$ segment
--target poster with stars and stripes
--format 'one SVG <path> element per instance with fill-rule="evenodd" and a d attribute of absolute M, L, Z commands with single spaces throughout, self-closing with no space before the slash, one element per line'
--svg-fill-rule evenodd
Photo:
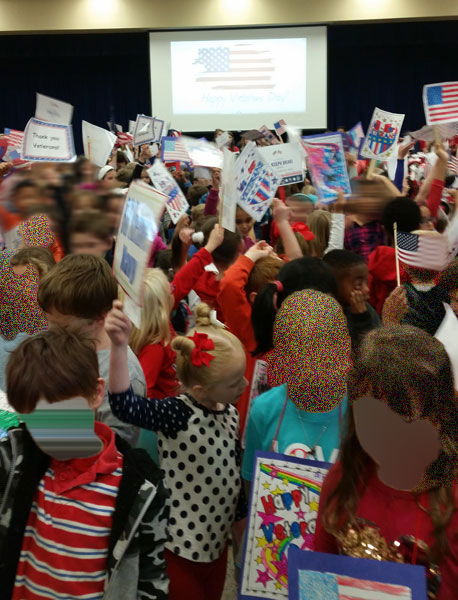
<path fill-rule="evenodd" d="M 313 460 L 306 460 L 275 453 L 257 452 L 254 461 L 253 475 L 239 597 L 244 600 L 259 598 L 269 600 L 276 600 L 288 598 L 288 556 L 292 546 L 304 550 L 312 550 L 322 483 L 331 465 L 327 463 Z"/>
<path fill-rule="evenodd" d="M 396 150 L 397 145 L 405 115 L 401 114 L 387 112 L 376 107 L 373 114 L 370 125 L 361 150 L 361 155 L 365 158 L 380 160 L 388 160 Z"/>

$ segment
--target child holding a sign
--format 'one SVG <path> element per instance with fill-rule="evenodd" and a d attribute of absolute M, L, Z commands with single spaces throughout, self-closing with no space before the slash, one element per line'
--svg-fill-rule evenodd
<path fill-rule="evenodd" d="M 363 342 L 349 378 L 348 394 L 351 407 L 346 422 L 346 435 L 342 444 L 340 460 L 330 470 L 322 488 L 314 549 L 321 552 L 346 554 L 350 556 L 425 565 L 427 571 L 429 598 L 447 600 L 455 597 L 458 578 L 458 546 L 456 534 L 458 526 L 457 500 L 458 450 L 458 417 L 452 371 L 449 358 L 442 344 L 424 331 L 411 326 L 397 325 L 371 331 Z"/>
<path fill-rule="evenodd" d="M 160 463 L 171 491 L 171 514 L 169 522 L 170 539 L 166 546 L 171 600 L 219 600 L 223 591 L 227 558 L 227 539 L 239 508 L 238 519 L 245 516 L 239 471 L 240 457 L 238 434 L 238 414 L 234 406 L 245 387 L 245 355 L 241 344 L 237 338 L 222 328 L 212 324 L 209 307 L 202 304 L 197 309 L 197 324 L 193 335 L 188 337 L 180 336 L 173 340 L 172 347 L 177 353 L 177 372 L 185 391 L 182 395 L 161 400 L 145 398 L 134 394 L 129 384 L 126 355 L 130 329 L 130 322 L 123 312 L 121 302 L 115 302 L 105 324 L 112 341 L 109 388 L 111 409 L 123 420 L 158 432 Z"/>

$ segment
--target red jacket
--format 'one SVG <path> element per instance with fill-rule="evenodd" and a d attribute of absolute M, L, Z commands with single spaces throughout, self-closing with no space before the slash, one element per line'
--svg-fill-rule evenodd
<path fill-rule="evenodd" d="M 146 345 L 139 353 L 138 358 L 145 376 L 147 387 L 147 397 L 159 399 L 175 396 L 179 387 L 179 382 L 176 374 L 175 363 L 176 354 L 172 349 L 170 344 L 165 345 L 161 342 L 159 343 Z"/>
<path fill-rule="evenodd" d="M 178 306 L 179 302 L 187 296 L 204 276 L 209 274 L 205 271 L 205 267 L 213 262 L 212 255 L 204 248 L 202 248 L 177 272 L 172 282 L 172 291 L 175 301 L 174 309 Z M 204 302 L 207 301 L 195 290 Z"/>
<path fill-rule="evenodd" d="M 380 316 L 383 306 L 386 299 L 397 286 L 397 282 L 395 252 L 394 248 L 387 246 L 379 246 L 370 253 L 368 260 L 369 277 L 370 299 L 370 303 L 375 309 Z M 402 263 L 400 263 L 400 273 L 401 283 L 405 283 L 409 278 L 403 267 Z"/>

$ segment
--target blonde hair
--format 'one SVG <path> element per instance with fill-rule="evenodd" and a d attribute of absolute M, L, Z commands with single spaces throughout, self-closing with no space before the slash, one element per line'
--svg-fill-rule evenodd
<path fill-rule="evenodd" d="M 171 297 L 170 284 L 163 272 L 157 268 L 151 268 L 146 271 L 142 312 L 141 323 L 140 330 L 133 325 L 130 337 L 130 345 L 134 353 L 138 355 L 143 348 L 148 344 L 155 344 L 162 341 L 167 345 L 171 339 L 170 319 L 171 305 Z"/>
<path fill-rule="evenodd" d="M 51 251 L 47 248 L 41 247 L 29 247 L 18 250 L 11 258 L 10 261 L 11 266 L 21 266 L 30 264 L 34 266 L 38 272 L 39 279 L 45 276 L 56 263 Z"/>
<path fill-rule="evenodd" d="M 220 380 L 231 358 L 237 353 L 244 354 L 243 346 L 238 338 L 223 328 L 212 324 L 210 319 L 211 309 L 207 304 L 202 303 L 197 306 L 196 313 L 196 328 L 187 335 L 192 336 L 195 332 L 206 333 L 214 344 L 214 349 L 209 352 L 214 358 L 208 367 L 204 365 L 199 367 L 192 364 L 191 355 L 196 345 L 190 337 L 178 336 L 172 340 L 172 347 L 177 353 L 176 362 L 178 378 L 186 388 L 190 388 L 194 385 L 200 385 L 205 388 L 210 388 Z"/>
<path fill-rule="evenodd" d="M 318 209 L 312 212 L 307 221 L 308 226 L 315 236 L 314 240 L 311 241 L 311 245 L 315 256 L 322 258 L 329 243 L 332 215 L 327 211 Z"/>

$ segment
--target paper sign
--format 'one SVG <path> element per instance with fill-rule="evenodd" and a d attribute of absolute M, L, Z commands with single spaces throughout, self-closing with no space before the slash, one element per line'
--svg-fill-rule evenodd
<path fill-rule="evenodd" d="M 38 93 L 36 95 L 36 105 L 35 118 L 44 121 L 66 125 L 70 125 L 73 117 L 73 105 Z"/>
<path fill-rule="evenodd" d="M 361 122 L 359 122 L 347 132 L 348 138 L 350 142 L 352 147 L 358 149 L 360 144 L 360 139 L 364 139 L 365 135 L 362 126 Z"/>
<path fill-rule="evenodd" d="M 341 135 L 337 133 L 317 136 L 304 137 L 303 142 L 307 155 L 307 165 L 312 177 L 313 183 L 321 202 L 328 204 L 336 200 L 338 189 L 342 190 L 344 194 L 350 194 L 351 191 L 344 150 Z"/>
<path fill-rule="evenodd" d="M 195 167 L 194 170 L 194 177 L 197 179 L 211 180 L 212 176 L 211 170 L 205 167 Z"/>
<path fill-rule="evenodd" d="M 268 362 L 258 359 L 255 361 L 255 366 L 253 374 L 247 410 L 246 414 L 249 415 L 254 399 L 271 388 L 270 387 L 267 381 L 267 374 Z M 242 433 L 242 441 L 241 443 L 243 449 L 246 445 L 246 427 L 248 420 L 246 420 L 244 430 Z"/>
<path fill-rule="evenodd" d="M 107 130 L 89 123 L 83 120 L 82 123 L 82 133 L 84 153 L 87 158 L 97 166 L 102 167 L 106 165 L 108 160 L 110 157 L 117 139 L 116 135 Z"/>
<path fill-rule="evenodd" d="M 182 215 L 187 212 L 189 205 L 181 189 L 176 181 L 160 160 L 156 159 L 152 167 L 147 170 L 148 174 L 154 186 L 167 197 L 166 208 L 174 224 L 176 224 Z"/>
<path fill-rule="evenodd" d="M 216 137 L 215 142 L 218 148 L 221 150 L 225 147 L 229 146 L 231 139 L 230 134 L 226 131 Z"/>
<path fill-rule="evenodd" d="M 421 566 L 359 558 L 316 552 L 305 552 L 295 548 L 291 548 L 288 565 L 290 587 L 289 596 L 290 600 L 400 600 L 427 600 L 427 592 L 425 568 Z"/>
<path fill-rule="evenodd" d="M 440 139 L 445 140 L 451 139 L 458 134 L 458 123 L 455 122 L 451 123 L 436 125 L 435 127 L 426 125 L 420 129 L 409 133 L 412 139 L 417 140 L 421 140 L 427 142 L 434 142 L 436 137 L 435 134 L 435 129 L 438 132 Z"/>
<path fill-rule="evenodd" d="M 248 142 L 236 162 L 236 177 L 238 196 L 238 204 L 257 221 L 261 220 L 268 209 L 274 197 L 278 186 L 282 178 L 261 155 L 258 150 L 254 142 Z"/>
<path fill-rule="evenodd" d="M 444 303 L 445 312 L 445 316 L 435 335 L 436 338 L 443 344 L 451 362 L 455 385 L 455 388 L 458 392 L 458 320 L 450 305 Z"/>
<path fill-rule="evenodd" d="M 361 153 L 365 158 L 381 160 L 387 160 L 395 150 L 398 141 L 405 115 L 403 114 L 390 113 L 382 110 L 376 107 L 374 111 Z"/>
<path fill-rule="evenodd" d="M 232 232 L 236 232 L 236 226 L 235 222 L 237 203 L 237 192 L 235 172 L 236 155 L 226 148 L 224 150 L 224 159 L 221 177 L 221 183 L 220 194 L 223 206 L 222 207 L 223 212 L 222 217 L 222 226 L 226 229 Z"/>
<path fill-rule="evenodd" d="M 137 307 L 141 307 L 143 294 L 144 273 L 150 257 L 152 245 L 158 233 L 159 223 L 163 210 L 164 205 L 167 199 L 164 195 L 145 183 L 136 180 L 132 182 L 128 190 L 117 238 L 115 253 L 113 263 L 113 272 L 118 282 L 126 294 Z"/>
<path fill-rule="evenodd" d="M 164 121 L 144 115 L 138 115 L 133 134 L 133 145 L 136 146 L 160 141 L 161 139 L 164 126 Z"/>
<path fill-rule="evenodd" d="M 128 129 L 128 133 L 129 133 L 133 135 L 134 129 L 135 131 L 136 121 L 129 120 Z"/>
<path fill-rule="evenodd" d="M 42 121 L 31 117 L 25 129 L 22 151 L 24 160 L 35 162 L 72 162 L 76 159 L 74 148 L 72 128 L 71 125 L 64 125 Z"/>
<path fill-rule="evenodd" d="M 279 144 L 281 143 L 277 136 L 272 133 L 266 125 L 263 125 L 257 130 L 262 133 L 269 143 L 270 144 L 274 145 Z"/>
<path fill-rule="evenodd" d="M 254 461 L 253 477 L 246 535 L 244 557 L 241 577 L 240 598 L 245 599 L 261 598 L 270 599 L 288 598 L 288 554 L 293 545 L 300 549 L 312 549 L 314 537 L 321 487 L 330 465 L 323 462 L 304 460 L 275 453 L 257 452 Z"/>
<path fill-rule="evenodd" d="M 280 144 L 273 146 L 259 147 L 258 150 L 261 155 L 277 172 L 282 177 L 280 185 L 285 185 L 304 181 L 304 173 L 302 169 L 303 159 L 301 147 L 298 142 L 291 142 L 286 144 Z"/>
<path fill-rule="evenodd" d="M 183 136 L 179 139 L 181 139 L 185 146 L 187 152 L 191 159 L 194 166 L 198 166 L 221 169 L 223 165 L 223 153 L 214 145 L 205 140 L 192 138 Z"/>
<path fill-rule="evenodd" d="M 425 85 L 423 89 L 423 99 L 426 121 L 427 125 L 437 125 L 441 123 L 449 123 L 458 121 L 458 81 L 453 82 L 448 82 Z"/>

